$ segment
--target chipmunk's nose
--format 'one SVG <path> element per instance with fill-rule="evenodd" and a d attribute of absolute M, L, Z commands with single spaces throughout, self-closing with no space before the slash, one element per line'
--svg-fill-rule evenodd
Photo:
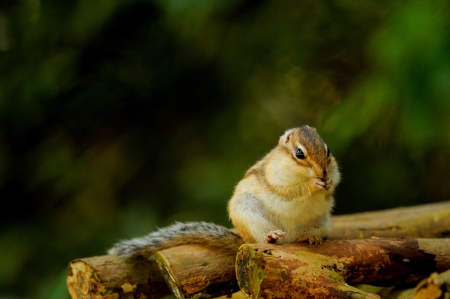
<path fill-rule="evenodd" d="M 326 180 L 327 178 L 328 170 L 327 172 L 327 167 L 316 165 L 318 166 L 313 167 L 314 172 L 316 177 L 322 180 Z"/>

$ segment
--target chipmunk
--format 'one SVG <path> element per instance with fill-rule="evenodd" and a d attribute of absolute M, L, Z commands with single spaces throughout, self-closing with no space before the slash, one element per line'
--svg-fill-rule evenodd
<path fill-rule="evenodd" d="M 126 258 L 140 255 L 150 258 L 156 251 L 190 243 L 197 243 L 210 245 L 237 251 L 240 245 L 247 243 L 280 243 L 307 242 L 311 245 L 320 244 L 326 235 L 330 225 L 331 210 L 334 204 L 333 192 L 340 180 L 340 174 L 337 163 L 330 150 L 318 134 L 315 128 L 303 126 L 287 130 L 280 138 L 277 146 L 248 170 L 243 178 L 237 185 L 228 206 L 229 216 L 234 226 L 231 230 L 213 223 L 199 222 L 176 223 L 142 237 L 118 242 L 108 252 Z"/>

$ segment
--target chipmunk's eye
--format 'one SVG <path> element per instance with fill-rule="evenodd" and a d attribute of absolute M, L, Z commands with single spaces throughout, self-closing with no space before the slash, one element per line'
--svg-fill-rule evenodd
<path fill-rule="evenodd" d="M 330 150 L 327 146 L 327 157 L 330 157 Z"/>
<path fill-rule="evenodd" d="M 296 157 L 299 159 L 305 159 L 305 157 L 304 153 L 301 149 L 297 149 L 296 153 Z"/>

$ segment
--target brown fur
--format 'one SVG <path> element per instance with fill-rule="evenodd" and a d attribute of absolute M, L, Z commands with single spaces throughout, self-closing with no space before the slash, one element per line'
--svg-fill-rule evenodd
<path fill-rule="evenodd" d="M 226 248 L 236 251 L 242 243 L 273 242 L 281 243 L 285 242 L 306 241 L 312 244 L 318 244 L 326 234 L 329 224 L 331 211 L 334 201 L 333 192 L 340 179 L 340 175 L 336 161 L 333 156 L 327 157 L 327 147 L 315 129 L 308 126 L 303 126 L 286 131 L 280 138 L 277 146 L 248 170 L 236 187 L 228 206 L 229 215 L 236 229 L 229 230 L 216 224 L 200 222 L 178 223 L 151 233 L 145 237 L 122 241 L 116 244 L 109 252 L 124 257 L 132 257 L 140 255 L 150 258 L 156 251 L 189 243 L 199 243 Z M 296 158 L 296 150 L 301 147 L 305 155 L 304 159 Z"/>

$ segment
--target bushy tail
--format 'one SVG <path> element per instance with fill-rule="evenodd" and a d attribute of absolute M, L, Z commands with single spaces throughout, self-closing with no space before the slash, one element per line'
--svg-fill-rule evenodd
<path fill-rule="evenodd" d="M 141 255 L 148 258 L 153 255 L 157 251 L 181 245 L 195 243 L 224 248 L 237 251 L 240 245 L 244 243 L 241 237 L 237 234 L 222 226 L 211 223 L 201 222 L 188 222 L 186 223 L 176 223 L 170 226 L 158 230 L 140 238 L 136 238 L 128 240 L 124 240 L 117 243 L 107 252 L 110 254 L 116 254 L 124 258 L 127 258 Z"/>

